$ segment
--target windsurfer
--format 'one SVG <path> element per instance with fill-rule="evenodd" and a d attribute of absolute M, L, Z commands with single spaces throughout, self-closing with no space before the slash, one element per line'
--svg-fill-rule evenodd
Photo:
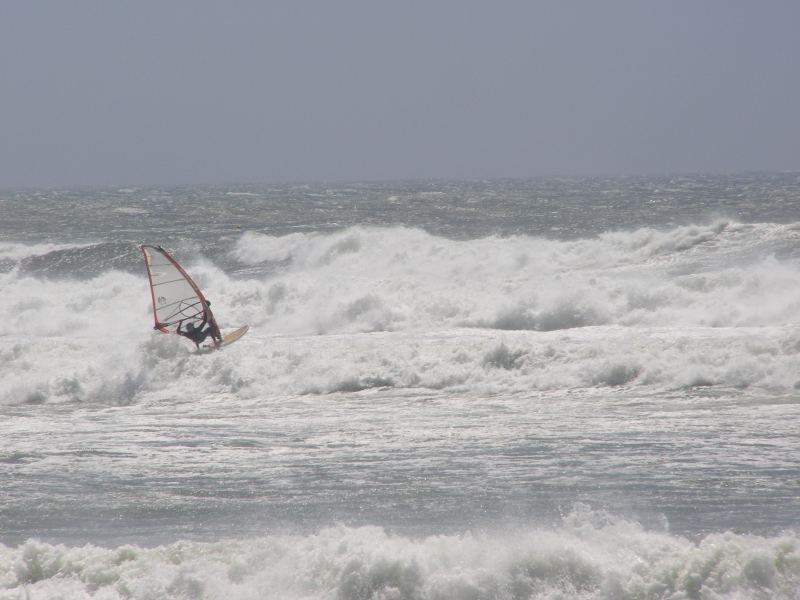
<path fill-rule="evenodd" d="M 214 341 L 215 348 L 219 348 L 222 341 L 220 333 L 213 320 L 209 323 L 209 318 L 211 311 L 209 307 L 210 302 L 206 301 L 206 309 L 203 314 L 203 318 L 199 325 L 195 325 L 192 321 L 187 323 L 185 329 L 182 329 L 183 323 L 182 319 L 178 324 L 177 333 L 189 339 L 194 342 L 199 350 L 201 344 L 209 335 Z M 207 329 L 203 329 L 207 323 L 210 325 Z"/>

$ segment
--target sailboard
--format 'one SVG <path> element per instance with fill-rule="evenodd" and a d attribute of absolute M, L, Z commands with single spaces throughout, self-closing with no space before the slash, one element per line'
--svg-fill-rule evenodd
<path fill-rule="evenodd" d="M 200 289 L 188 274 L 172 256 L 160 246 L 143 245 L 138 246 L 144 257 L 150 288 L 155 324 L 154 328 L 164 333 L 179 334 L 178 330 L 185 331 L 188 324 L 198 327 L 203 327 L 207 324 L 219 331 L 218 325 L 206 299 Z M 229 343 L 239 339 L 249 327 L 245 326 L 223 337 L 223 346 L 226 338 L 238 333 Z"/>
<path fill-rule="evenodd" d="M 221 348 L 226 346 L 236 341 L 242 337 L 249 329 L 249 325 L 245 325 L 229 333 L 222 336 L 222 341 L 219 347 Z M 212 344 L 205 344 L 201 347 L 206 350 L 212 350 L 216 347 Z"/>

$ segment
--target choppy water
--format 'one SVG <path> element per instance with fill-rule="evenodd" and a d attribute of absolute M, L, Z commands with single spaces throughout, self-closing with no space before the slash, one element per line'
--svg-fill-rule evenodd
<path fill-rule="evenodd" d="M 361 184 L 349 186 L 249 186 L 5 191 L 0 201 L 0 598 L 742 598 L 800 598 L 800 175 Z M 152 332 L 146 279 L 136 242 L 170 247 L 211 299 L 223 330 L 249 322 L 248 336 L 223 352 L 195 356 L 188 342 Z"/>

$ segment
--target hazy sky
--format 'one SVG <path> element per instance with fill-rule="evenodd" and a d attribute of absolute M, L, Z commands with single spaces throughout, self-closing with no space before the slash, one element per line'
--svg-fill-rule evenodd
<path fill-rule="evenodd" d="M 620 174 L 800 169 L 800 3 L 795 0 L 546 1 L 358 1 L 4 0 L 0 4 L 0 187 L 32 185 L 251 182 L 529 176 L 556 174 Z"/>

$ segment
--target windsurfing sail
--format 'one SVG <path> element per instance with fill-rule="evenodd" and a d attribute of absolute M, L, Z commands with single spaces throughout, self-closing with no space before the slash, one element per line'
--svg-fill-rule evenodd
<path fill-rule="evenodd" d="M 165 333 L 177 333 L 178 327 L 182 325 L 184 329 L 190 323 L 199 328 L 204 320 L 218 330 L 217 324 L 205 298 L 199 288 L 182 267 L 160 246 L 141 245 L 139 248 L 143 254 L 148 273 L 155 324 L 155 328 Z"/>

